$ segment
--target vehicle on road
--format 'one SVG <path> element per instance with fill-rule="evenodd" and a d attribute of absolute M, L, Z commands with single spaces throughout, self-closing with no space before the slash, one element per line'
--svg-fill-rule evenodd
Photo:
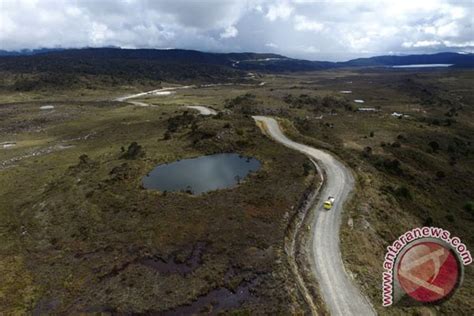
<path fill-rule="evenodd" d="M 324 209 L 329 210 L 331 209 L 335 201 L 335 198 L 331 196 L 328 197 L 328 198 L 323 204 Z"/>

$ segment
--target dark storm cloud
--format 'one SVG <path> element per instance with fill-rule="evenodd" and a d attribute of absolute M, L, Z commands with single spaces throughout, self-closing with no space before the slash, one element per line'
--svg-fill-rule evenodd
<path fill-rule="evenodd" d="M 331 1 L 279 0 L 275 1 L 261 0 L 196 0 L 192 1 L 176 0 L 103 0 L 99 1 L 85 0 L 40 0 L 0 0 L 0 49 L 14 49 L 48 47 L 65 47 L 104 46 L 168 48 L 172 47 L 197 49 L 211 51 L 270 51 L 307 59 L 345 59 L 361 55 L 413 53 L 445 51 L 472 51 L 474 47 L 472 19 L 473 13 L 472 1 L 431 0 L 367 1 Z"/>

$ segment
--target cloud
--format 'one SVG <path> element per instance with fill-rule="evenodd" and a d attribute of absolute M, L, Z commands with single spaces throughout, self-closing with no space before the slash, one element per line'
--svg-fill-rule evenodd
<path fill-rule="evenodd" d="M 279 46 L 274 43 L 270 42 L 271 43 L 266 43 L 265 46 L 268 47 L 272 48 L 276 48 Z"/>
<path fill-rule="evenodd" d="M 443 44 L 447 47 L 451 47 L 468 48 L 474 48 L 474 41 L 459 42 L 453 41 L 444 41 Z"/>
<path fill-rule="evenodd" d="M 437 46 L 443 43 L 439 42 L 441 41 L 433 40 L 422 40 L 424 41 L 410 42 L 405 42 L 401 45 L 404 47 L 408 48 L 415 47 L 415 48 L 420 47 L 426 47 Z"/>
<path fill-rule="evenodd" d="M 295 22 L 294 26 L 295 30 L 302 31 L 313 31 L 317 32 L 323 30 L 324 26 L 322 23 L 319 23 L 315 21 L 310 20 L 306 17 L 302 15 L 296 15 L 294 18 Z"/>
<path fill-rule="evenodd" d="M 0 0 L 0 49 L 13 50 L 27 48 L 54 47 L 116 46 L 132 48 L 185 48 L 209 51 L 272 51 L 298 58 L 338 60 L 367 55 L 385 54 L 389 52 L 404 53 L 431 53 L 445 50 L 458 51 L 473 51 L 473 21 L 474 9 L 471 1 L 435 0 L 322 1 L 304 0 L 201 0 L 197 1 L 175 0 L 103 0 L 99 1 L 83 0 Z"/>
<path fill-rule="evenodd" d="M 234 26 L 230 26 L 226 28 L 225 31 L 220 34 L 220 37 L 223 38 L 232 38 L 237 36 L 238 35 L 238 31 Z"/>
<path fill-rule="evenodd" d="M 294 9 L 293 8 L 287 1 L 280 1 L 279 3 L 272 5 L 268 6 L 268 11 L 265 17 L 271 21 L 274 21 L 278 19 L 282 19 L 284 20 L 288 19 L 291 15 Z"/>

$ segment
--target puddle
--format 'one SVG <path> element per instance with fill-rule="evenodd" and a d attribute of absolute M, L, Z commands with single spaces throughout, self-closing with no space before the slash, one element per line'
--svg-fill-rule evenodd
<path fill-rule="evenodd" d="M 0 143 L 0 146 L 4 149 L 6 149 L 11 148 L 16 146 L 16 142 L 2 142 L 4 143 Z"/>
<path fill-rule="evenodd" d="M 341 90 L 343 91 L 339 91 L 340 93 L 345 94 L 350 94 L 353 92 L 350 90 Z"/>
<path fill-rule="evenodd" d="M 357 99 L 353 101 L 356 103 L 365 103 L 365 101 L 360 99 Z"/>
<path fill-rule="evenodd" d="M 47 105 L 43 106 L 40 106 L 40 110 L 51 110 L 55 108 L 53 105 Z"/>
<path fill-rule="evenodd" d="M 166 96 L 176 93 L 175 91 L 157 91 L 153 93 L 154 95 L 159 96 Z"/>
<path fill-rule="evenodd" d="M 143 178 L 142 183 L 145 188 L 150 189 L 156 189 L 162 191 L 176 191 L 187 192 L 193 194 L 198 194 L 218 189 L 229 188 L 235 186 L 250 173 L 259 170 L 261 164 L 257 159 L 249 157 L 244 157 L 234 153 L 225 153 L 182 160 L 167 164 L 159 165 Z"/>
<path fill-rule="evenodd" d="M 449 67 L 453 65 L 454 64 L 410 64 L 406 65 L 400 65 L 390 66 L 393 68 L 430 68 Z"/>

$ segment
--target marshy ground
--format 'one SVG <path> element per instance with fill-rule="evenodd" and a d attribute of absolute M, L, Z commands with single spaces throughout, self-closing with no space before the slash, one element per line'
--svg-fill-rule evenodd
<path fill-rule="evenodd" d="M 342 230 L 342 255 L 355 280 L 382 314 L 435 312 L 460 314 L 473 309 L 473 267 L 466 267 L 464 283 L 454 297 L 437 307 L 395 307 L 389 310 L 380 308 L 382 265 L 385 247 L 407 230 L 422 225 L 438 226 L 449 230 L 473 250 L 473 195 L 473 71 L 444 70 L 343 70 L 285 75 L 258 75 L 256 79 L 266 83 L 210 86 L 179 90 L 169 95 L 148 95 L 132 100 L 157 106 L 145 107 L 110 100 L 123 95 L 160 88 L 151 84 L 110 88 L 16 93 L 4 88 L 0 97 L 0 145 L 0 155 L 0 310 L 12 313 L 142 312 L 171 314 L 228 311 L 279 313 L 304 313 L 308 311 L 293 277 L 283 248 L 286 230 L 305 193 L 316 182 L 315 171 L 307 158 L 265 138 L 249 115 L 262 114 L 280 116 L 290 138 L 334 152 L 355 171 L 357 188 L 344 216 Z M 235 188 L 215 191 L 197 196 L 184 193 L 163 193 L 142 188 L 141 179 L 157 165 L 181 159 L 223 152 L 234 152 L 257 158 L 263 167 Z M 202 116 L 196 111 L 182 106 L 209 106 L 221 113 L 215 116 Z M 376 111 L 358 112 L 358 106 L 373 107 Z M 138 150 L 128 148 L 134 141 L 140 146 Z M 402 118 L 392 117 L 393 112 L 405 114 Z M 54 109 L 39 109 L 46 105 L 53 105 Z"/>

